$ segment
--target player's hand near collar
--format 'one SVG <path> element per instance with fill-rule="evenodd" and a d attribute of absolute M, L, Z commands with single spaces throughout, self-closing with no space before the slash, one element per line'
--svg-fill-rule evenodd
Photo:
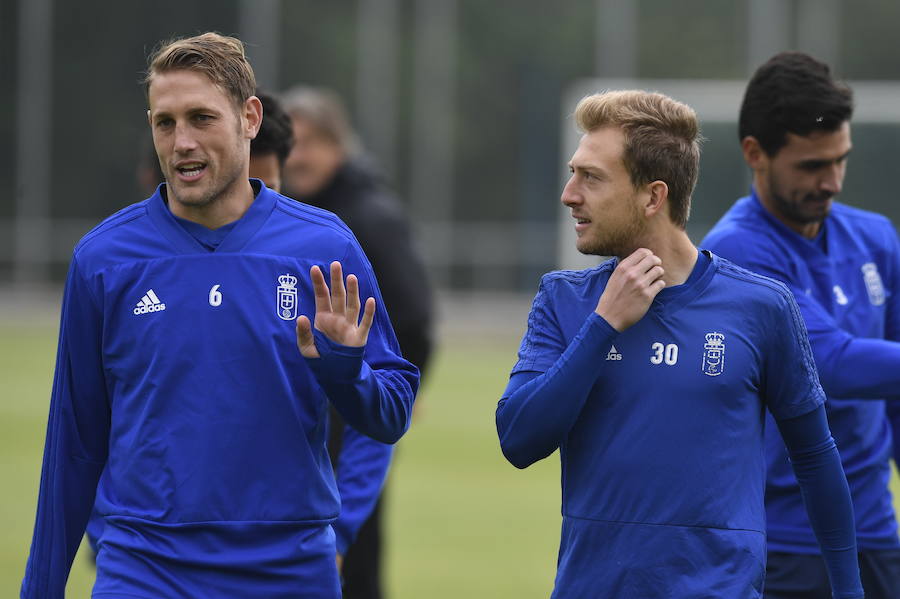
<path fill-rule="evenodd" d="M 610 277 L 605 289 L 598 302 L 595 312 L 617 331 L 622 332 L 636 323 L 645 315 L 655 297 L 666 285 L 663 279 L 664 272 L 661 259 L 650 250 L 645 248 L 639 248 L 619 263 Z"/>
<path fill-rule="evenodd" d="M 298 316 L 296 329 L 298 346 L 302 355 L 307 358 L 320 358 L 320 353 L 316 345 L 312 326 L 334 343 L 349 347 L 365 347 L 373 322 L 375 310 L 375 299 L 370 297 L 366 300 L 362 320 L 359 316 L 361 306 L 357 276 L 348 274 L 345 286 L 340 262 L 335 261 L 330 264 L 331 288 L 326 285 L 324 276 L 318 266 L 311 267 L 310 272 L 314 290 L 316 310 L 314 320 L 312 324 L 307 316 Z"/>

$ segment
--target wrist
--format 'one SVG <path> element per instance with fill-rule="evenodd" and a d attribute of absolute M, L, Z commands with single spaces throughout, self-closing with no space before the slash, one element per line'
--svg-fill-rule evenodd
<path fill-rule="evenodd" d="M 358 379 L 362 369 L 365 346 L 348 346 L 340 344 L 332 340 L 319 330 L 313 328 L 313 334 L 316 347 L 319 354 L 319 358 L 306 358 L 307 363 L 317 376 L 324 377 L 334 380 L 348 381 Z"/>
<path fill-rule="evenodd" d="M 611 327 L 618 333 L 624 332 L 624 330 L 628 328 L 623 322 L 601 311 L 599 307 L 593 312 L 601 318 Z"/>

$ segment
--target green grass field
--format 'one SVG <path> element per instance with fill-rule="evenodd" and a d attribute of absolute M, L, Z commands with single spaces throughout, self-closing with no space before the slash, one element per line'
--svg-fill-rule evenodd
<path fill-rule="evenodd" d="M 487 338 L 446 338 L 439 351 L 430 380 L 421 395 L 414 425 L 399 447 L 389 488 L 388 553 L 388 581 L 391 599 L 508 598 L 548 597 L 552 585 L 559 531 L 559 470 L 556 455 L 522 472 L 504 461 L 495 436 L 493 414 L 519 341 L 511 334 Z M 0 537 L 0 597 L 17 596 L 31 537 L 56 343 L 56 328 L 49 324 L 0 324 L 0 479 L 5 482 L 0 504 L 5 531 Z M 68 597 L 89 597 L 94 570 L 80 553 L 69 580 Z"/>

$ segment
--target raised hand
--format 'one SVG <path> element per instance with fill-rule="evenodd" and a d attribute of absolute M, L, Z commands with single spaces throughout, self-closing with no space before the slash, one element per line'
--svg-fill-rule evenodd
<path fill-rule="evenodd" d="M 661 265 L 662 260 L 648 249 L 640 248 L 620 262 L 610 277 L 606 287 L 598 302 L 595 312 L 601 316 L 615 329 L 622 332 L 640 320 L 646 313 L 655 297 L 665 286 L 663 278 L 664 270 Z"/>
<path fill-rule="evenodd" d="M 330 266 L 330 293 L 323 274 L 317 265 L 309 269 L 314 291 L 316 312 L 312 326 L 308 317 L 304 316 L 298 317 L 296 323 L 297 341 L 301 354 L 308 359 L 321 357 L 315 345 L 312 327 L 324 334 L 332 341 L 338 344 L 354 347 L 361 347 L 365 345 L 374 319 L 375 301 L 371 296 L 366 300 L 361 322 L 359 318 L 361 304 L 357 277 L 352 274 L 347 276 L 345 288 L 340 261 L 333 261 Z"/>

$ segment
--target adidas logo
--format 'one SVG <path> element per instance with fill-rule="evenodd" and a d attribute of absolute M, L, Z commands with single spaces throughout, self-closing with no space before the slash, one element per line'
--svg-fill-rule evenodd
<path fill-rule="evenodd" d="M 166 308 L 166 304 L 161 302 L 158 297 L 152 289 L 147 291 L 147 292 L 137 304 L 133 311 L 135 315 L 145 314 L 155 312 L 164 311 Z"/>
<path fill-rule="evenodd" d="M 609 361 L 611 360 L 616 361 L 622 360 L 622 354 L 616 349 L 614 345 L 613 345 L 610 350 L 606 357 L 606 360 Z"/>

